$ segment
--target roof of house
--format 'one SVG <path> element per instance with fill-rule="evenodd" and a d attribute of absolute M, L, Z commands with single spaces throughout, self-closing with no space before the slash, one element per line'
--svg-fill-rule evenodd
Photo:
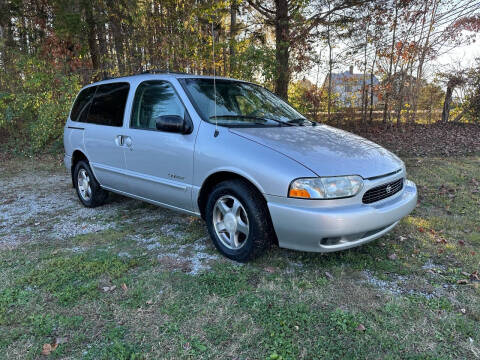
<path fill-rule="evenodd" d="M 348 71 L 340 73 L 332 73 L 332 82 L 338 84 L 343 84 L 347 83 L 353 85 L 353 84 L 362 86 L 363 80 L 363 74 L 355 74 Z M 365 79 L 365 84 L 370 85 L 371 76 L 367 72 Z M 374 74 L 373 79 L 373 85 L 379 84 L 379 81 Z M 325 80 L 326 82 L 328 78 L 328 74 Z"/>

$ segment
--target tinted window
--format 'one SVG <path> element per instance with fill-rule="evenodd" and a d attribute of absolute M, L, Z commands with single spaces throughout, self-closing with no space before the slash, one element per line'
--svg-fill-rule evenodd
<path fill-rule="evenodd" d="M 112 83 L 108 84 L 100 85 L 97 90 L 94 100 L 90 109 L 87 122 L 101 125 L 105 125 L 121 127 L 123 123 L 124 110 L 129 90 L 129 83 Z"/>
<path fill-rule="evenodd" d="M 185 114 L 184 106 L 170 83 L 163 81 L 148 81 L 140 84 L 137 89 L 133 105 L 131 121 L 131 127 L 145 129 L 156 129 L 156 120 L 159 116 L 166 115 L 177 115 L 184 118 Z"/>
<path fill-rule="evenodd" d="M 86 122 L 86 120 L 91 103 L 96 90 L 96 86 L 92 86 L 81 91 L 76 100 L 72 108 L 70 116 L 71 120 L 74 121 Z"/>

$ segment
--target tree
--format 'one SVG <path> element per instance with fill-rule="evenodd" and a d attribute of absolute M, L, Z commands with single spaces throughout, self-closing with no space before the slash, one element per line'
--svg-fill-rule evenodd
<path fill-rule="evenodd" d="M 480 58 L 476 58 L 476 65 L 467 71 L 468 86 L 467 86 L 464 103 L 462 105 L 462 110 L 458 117 L 464 114 L 468 120 L 476 122 L 480 122 Z"/>
<path fill-rule="evenodd" d="M 452 73 L 445 74 L 447 88 L 446 89 L 445 96 L 442 113 L 441 122 L 448 122 L 450 114 L 450 108 L 452 101 L 454 89 L 458 87 L 463 86 L 466 82 L 465 71 L 456 71 Z"/>
<path fill-rule="evenodd" d="M 354 8 L 364 2 L 359 0 L 321 0 L 310 5 L 306 2 L 301 0 L 274 0 L 273 3 L 256 0 L 248 0 L 248 3 L 259 13 L 263 16 L 266 25 L 273 26 L 275 30 L 275 56 L 276 62 L 275 85 L 275 93 L 284 99 L 288 99 L 288 87 L 291 76 L 291 71 L 290 56 L 294 48 L 304 46 L 316 32 L 311 32 L 321 25 L 327 25 L 329 17 L 333 14 Z M 345 15 L 344 20 L 351 19 Z"/>

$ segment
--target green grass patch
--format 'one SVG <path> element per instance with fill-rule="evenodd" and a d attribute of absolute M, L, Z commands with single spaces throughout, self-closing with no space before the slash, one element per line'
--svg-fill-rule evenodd
<path fill-rule="evenodd" d="M 99 280 L 102 275 L 114 280 L 118 278 L 130 269 L 138 266 L 138 260 L 134 259 L 122 259 L 115 255 L 105 252 L 89 252 L 72 256 L 59 256 L 47 261 L 38 268 L 34 270 L 23 279 L 23 284 L 40 288 L 56 297 L 61 304 L 66 305 L 73 304 L 85 296 L 91 299 L 99 295 Z"/>

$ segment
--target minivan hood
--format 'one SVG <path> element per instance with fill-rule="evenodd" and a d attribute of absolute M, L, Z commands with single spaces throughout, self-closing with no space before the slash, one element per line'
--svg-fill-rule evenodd
<path fill-rule="evenodd" d="M 285 155 L 302 164 L 320 176 L 360 175 L 364 178 L 369 178 L 387 174 L 398 170 L 403 167 L 403 162 L 394 154 L 374 143 L 359 136 L 325 125 L 308 126 L 237 128 L 228 129 L 233 133 L 268 147 Z"/>

